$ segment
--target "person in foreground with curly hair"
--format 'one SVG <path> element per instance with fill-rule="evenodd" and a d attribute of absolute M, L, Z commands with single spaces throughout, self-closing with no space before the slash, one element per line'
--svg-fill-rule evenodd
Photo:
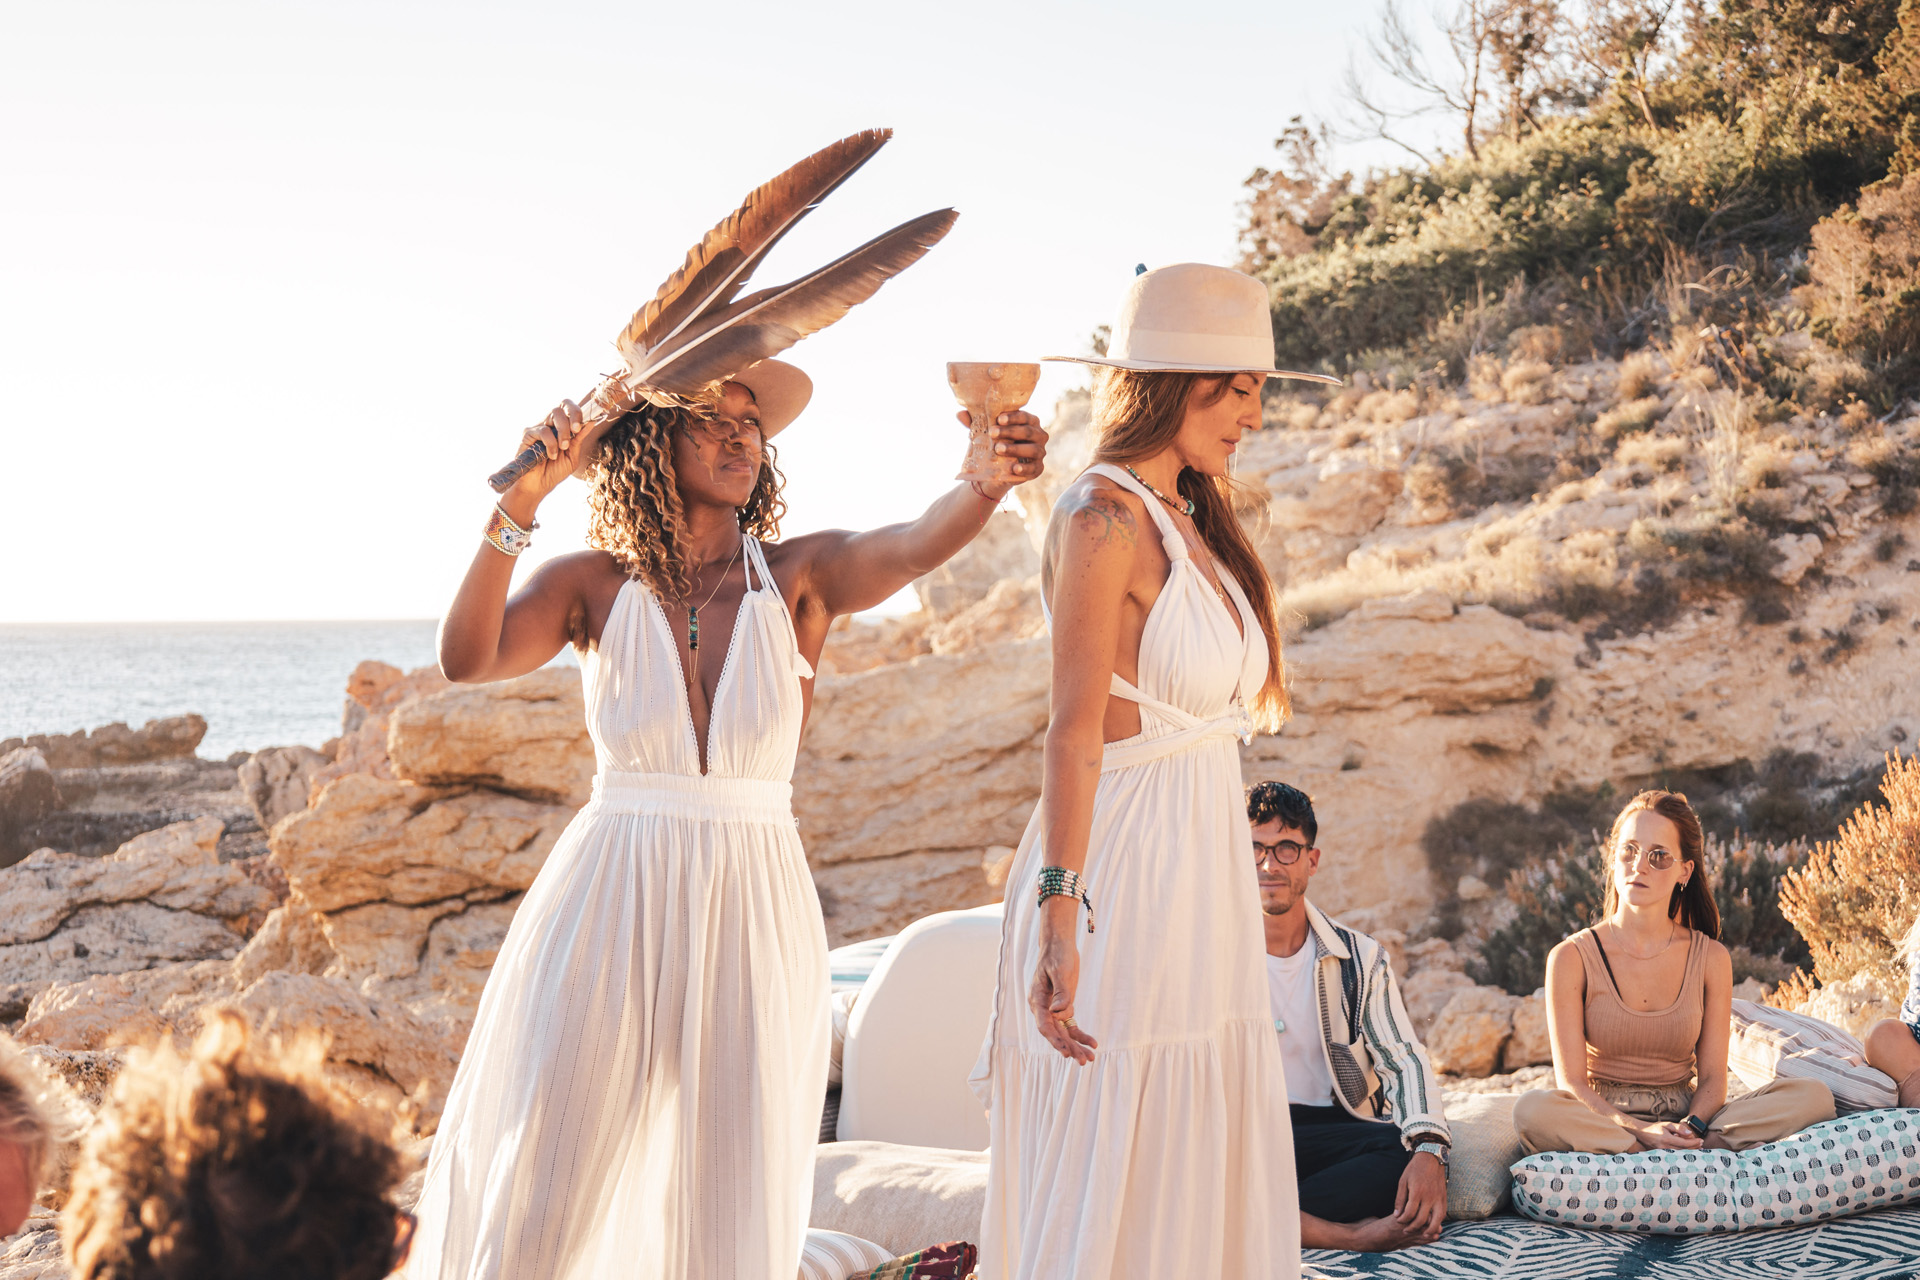
<path fill-rule="evenodd" d="M 822 647 L 834 618 L 875 606 L 968 545 L 1011 485 L 957 484 L 914 521 L 865 532 L 827 531 L 774 542 L 784 504 L 771 441 L 805 406 L 812 385 L 797 368 L 765 359 L 728 380 L 712 410 L 644 405 L 597 429 L 567 401 L 535 432 L 549 459 L 504 494 L 498 514 L 527 530 L 543 497 L 584 463 L 592 479 L 590 550 L 549 560 L 509 597 L 515 543 L 483 542 L 440 631 L 441 669 L 456 682 L 498 681 L 536 670 L 570 642 L 580 653 L 588 726 L 600 764 L 591 800 L 561 836 L 517 913 L 490 976 L 437 1134 L 419 1207 L 420 1235 L 409 1275 L 436 1280 L 543 1280 L 612 1276 L 791 1280 L 806 1226 L 831 1033 L 825 925 L 791 809 L 791 776 Z M 1033 416 L 1012 411 L 990 428 L 1021 481 L 1041 473 L 1045 436 Z"/>
<path fill-rule="evenodd" d="M 255 1038 L 238 1014 L 215 1015 L 184 1057 L 169 1043 L 133 1052 L 86 1141 L 61 1226 L 74 1280 L 380 1280 L 404 1263 L 413 1222 L 391 1200 L 402 1175 L 401 1158 L 358 1107 L 322 1075 L 323 1044 L 314 1036 L 287 1043 Z"/>

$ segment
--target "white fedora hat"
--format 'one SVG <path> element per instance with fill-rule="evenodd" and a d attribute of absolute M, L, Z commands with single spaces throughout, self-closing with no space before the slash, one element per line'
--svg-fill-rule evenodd
<path fill-rule="evenodd" d="M 739 383 L 751 393 L 760 412 L 762 439 L 770 439 L 799 416 L 810 400 L 813 387 L 810 377 L 797 367 L 782 361 L 768 358 L 757 362 L 726 380 Z"/>
<path fill-rule="evenodd" d="M 1184 262 L 1136 274 L 1122 300 L 1105 356 L 1052 356 L 1043 358 L 1140 371 L 1175 371 L 1221 373 L 1251 372 L 1341 386 L 1338 377 L 1276 368 L 1267 288 L 1258 280 L 1229 268 Z"/>

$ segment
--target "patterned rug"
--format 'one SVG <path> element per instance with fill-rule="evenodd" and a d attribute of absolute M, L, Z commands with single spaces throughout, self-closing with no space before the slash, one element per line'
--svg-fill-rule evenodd
<path fill-rule="evenodd" d="M 1388 1277 L 1397 1280 L 1805 1280 L 1915 1280 L 1920 1277 L 1920 1205 L 1880 1211 L 1817 1225 L 1727 1235 L 1686 1238 L 1635 1235 L 1546 1225 L 1515 1216 L 1448 1224 L 1437 1243 L 1388 1255 L 1305 1250 L 1303 1275 L 1323 1280 L 1346 1280 L 1350 1277 Z"/>

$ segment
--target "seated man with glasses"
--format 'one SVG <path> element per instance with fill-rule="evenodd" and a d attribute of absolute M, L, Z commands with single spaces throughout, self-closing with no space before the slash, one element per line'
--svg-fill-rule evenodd
<path fill-rule="evenodd" d="M 1374 939 L 1339 925 L 1307 901 L 1308 882 L 1318 867 L 1317 823 L 1309 796 L 1278 782 L 1261 782 L 1247 792 L 1264 919 L 1271 1007 L 1282 1050 L 1291 1113 L 1304 1247 L 1384 1252 L 1437 1239 L 1447 1206 L 1446 1172 L 1451 1135 L 1442 1114 L 1440 1086 L 1423 1047 L 1415 1037 L 1384 949 Z"/>

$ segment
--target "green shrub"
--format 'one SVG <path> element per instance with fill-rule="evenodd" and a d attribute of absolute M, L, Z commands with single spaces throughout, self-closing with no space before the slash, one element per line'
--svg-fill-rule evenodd
<path fill-rule="evenodd" d="M 1547 954 L 1566 937 L 1599 921 L 1604 898 L 1607 871 L 1603 848 L 1588 841 L 1546 856 L 1535 856 L 1511 873 L 1504 888 L 1517 913 L 1512 920 L 1485 940 L 1476 959 L 1468 963 L 1469 974 L 1476 982 L 1500 987 L 1515 995 L 1529 995 L 1544 984 Z"/>

